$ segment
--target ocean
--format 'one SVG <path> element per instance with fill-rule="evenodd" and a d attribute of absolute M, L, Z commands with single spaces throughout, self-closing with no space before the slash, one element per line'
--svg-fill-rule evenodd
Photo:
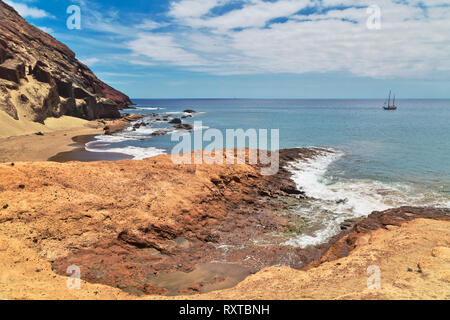
<path fill-rule="evenodd" d="M 203 99 L 178 99 L 174 100 L 134 99 L 137 109 L 122 111 L 128 113 L 143 113 L 153 120 L 152 113 L 164 114 L 169 117 L 180 117 L 184 115 L 183 110 L 192 109 L 198 112 L 193 118 L 184 119 L 184 123 L 192 124 L 196 121 L 202 121 L 203 128 L 215 128 L 223 132 L 227 129 L 280 129 L 279 149 L 302 147 L 319 147 L 333 150 L 307 162 L 293 163 L 290 168 L 296 183 L 312 199 L 295 207 L 294 212 L 305 220 L 307 226 L 300 235 L 287 240 L 286 244 L 304 247 L 321 243 L 339 232 L 339 224 L 347 219 L 366 216 L 373 211 L 406 205 L 423 206 L 450 207 L 450 100 L 397 100 L 398 111 L 386 111 L 382 109 L 385 100 L 309 100 Z M 177 142 L 171 142 L 171 135 L 153 136 L 156 131 L 167 130 L 172 127 L 163 122 L 153 121 L 150 126 L 141 127 L 134 131 L 130 129 L 112 136 L 97 136 L 96 140 L 88 143 L 86 149 L 93 152 L 118 152 L 127 154 L 139 159 L 170 152 Z"/>

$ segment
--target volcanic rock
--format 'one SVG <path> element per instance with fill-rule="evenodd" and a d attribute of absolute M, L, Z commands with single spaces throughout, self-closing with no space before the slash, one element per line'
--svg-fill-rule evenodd
<path fill-rule="evenodd" d="M 171 120 L 168 122 L 171 124 L 182 124 L 182 120 L 178 118 L 175 118 Z"/>
<path fill-rule="evenodd" d="M 10 6 L 0 0 L 0 109 L 18 121 L 20 115 L 36 122 L 42 122 L 49 117 L 72 116 L 90 120 L 100 118 L 120 118 L 119 110 L 125 108 L 132 103 L 128 97 L 99 80 L 88 67 L 76 59 L 75 53 L 66 46 L 48 34 L 28 23 Z"/>

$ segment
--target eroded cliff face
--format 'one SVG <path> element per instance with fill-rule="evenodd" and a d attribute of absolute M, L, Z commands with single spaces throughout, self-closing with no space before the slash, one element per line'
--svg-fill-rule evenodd
<path fill-rule="evenodd" d="M 23 118 L 42 123 L 47 117 L 58 117 L 64 115 L 74 116 L 90 120 L 98 118 L 120 118 L 120 109 L 132 104 L 130 98 L 99 80 L 88 67 L 76 59 L 75 54 L 65 45 L 44 32 L 28 23 L 11 7 L 0 0 L 0 109 L 16 120 Z"/>

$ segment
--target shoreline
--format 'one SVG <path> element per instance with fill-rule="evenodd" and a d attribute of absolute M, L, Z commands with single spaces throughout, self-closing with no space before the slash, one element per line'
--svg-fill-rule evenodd
<path fill-rule="evenodd" d="M 124 154 L 120 153 L 104 152 L 91 152 L 86 150 L 85 145 L 89 142 L 94 141 L 96 134 L 92 134 L 90 135 L 86 135 L 76 136 L 72 137 L 72 141 L 74 142 L 71 146 L 75 147 L 72 150 L 59 152 L 56 154 L 48 158 L 47 161 L 54 162 L 63 163 L 71 161 L 89 162 L 102 161 L 114 161 L 130 159 L 134 157 Z"/>
<path fill-rule="evenodd" d="M 71 128 L 63 130 L 52 130 L 48 128 L 42 132 L 24 135 L 18 135 L 0 138 L 0 163 L 17 162 L 33 162 L 48 161 L 57 162 L 80 161 L 84 162 L 101 161 L 114 161 L 131 158 L 129 155 L 117 153 L 101 152 L 89 152 L 85 150 L 84 144 L 92 140 L 96 135 L 105 134 L 111 134 L 122 130 L 129 126 L 131 122 L 140 119 L 141 115 L 125 115 L 121 119 L 111 120 L 100 120 L 88 121 L 76 119 L 81 123 Z M 58 119 L 52 119 L 53 122 L 58 122 Z"/>
<path fill-rule="evenodd" d="M 43 135 L 38 135 L 34 134 L 30 135 L 16 136 L 0 139 L 0 163 L 15 162 L 30 162 L 45 161 L 59 153 L 64 152 L 69 152 L 78 146 L 73 140 L 74 137 L 86 135 L 95 135 L 100 134 L 104 131 L 100 128 L 93 128 L 84 127 L 75 129 L 54 131 L 54 132 L 43 133 Z"/>

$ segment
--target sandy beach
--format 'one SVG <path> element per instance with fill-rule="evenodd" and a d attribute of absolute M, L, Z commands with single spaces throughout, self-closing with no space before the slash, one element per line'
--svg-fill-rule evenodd
<path fill-rule="evenodd" d="M 21 120 L 17 121 L 8 116 L 3 117 L 0 110 L 0 162 L 35 161 L 47 161 L 47 160 L 59 162 L 76 161 L 112 161 L 132 158 L 125 154 L 112 153 L 88 152 L 83 148 L 85 144 L 93 139 L 97 135 L 105 133 L 105 128 L 114 132 L 119 131 L 126 127 L 134 118 L 127 119 L 127 118 L 109 121 L 105 120 L 98 121 L 98 120 L 89 121 L 77 118 L 64 116 L 60 118 L 49 118 L 43 124 Z"/>
<path fill-rule="evenodd" d="M 0 162 L 29 161 L 45 161 L 58 153 L 71 150 L 75 148 L 73 138 L 77 136 L 86 135 L 101 134 L 103 131 L 101 124 L 95 121 L 91 122 L 80 119 L 68 117 L 63 117 L 60 119 L 48 119 L 45 125 L 34 123 L 31 125 L 22 121 L 17 121 L 7 116 L 7 118 L 0 117 L 1 124 L 0 139 Z M 14 121 L 21 124 L 22 130 L 15 126 L 15 130 L 9 127 L 4 123 Z M 44 135 L 35 135 L 40 132 Z"/>

